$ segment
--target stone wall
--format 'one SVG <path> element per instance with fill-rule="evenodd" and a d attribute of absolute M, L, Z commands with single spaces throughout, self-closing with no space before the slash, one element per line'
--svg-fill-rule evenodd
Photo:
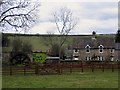
<path fill-rule="evenodd" d="M 111 61 L 111 60 L 116 61 L 116 59 L 117 57 L 119 58 L 118 56 L 119 52 L 116 51 L 115 48 L 113 53 L 110 52 L 110 49 L 103 49 L 103 53 L 101 53 L 99 52 L 99 49 L 91 49 L 89 53 L 88 52 L 87 53 L 85 49 L 78 50 L 77 54 L 76 52 L 74 52 L 74 50 L 73 50 L 73 56 L 79 56 L 79 60 L 86 61 L 86 57 L 92 58 L 94 55 L 97 56 L 97 58 L 95 58 L 99 60 L 100 57 L 103 57 L 103 61 L 106 61 L 107 60 L 107 61 Z M 113 59 L 111 59 L 112 57 Z M 116 52 L 118 52 L 116 53 Z M 116 55 L 117 55 L 117 56 Z M 120 55 L 119 55 L 120 56 Z"/>

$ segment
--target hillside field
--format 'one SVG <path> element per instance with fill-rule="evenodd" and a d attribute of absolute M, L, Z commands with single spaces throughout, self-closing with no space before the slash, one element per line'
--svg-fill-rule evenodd
<path fill-rule="evenodd" d="M 50 49 L 50 45 L 46 45 L 46 42 L 49 42 L 49 38 L 48 40 L 49 36 L 47 34 L 45 35 L 31 34 L 32 35 L 28 34 L 29 35 L 25 34 L 6 34 L 10 40 L 10 43 L 8 48 L 3 48 L 4 51 L 11 51 L 12 45 L 12 40 L 13 42 L 14 38 L 19 37 L 24 41 L 26 41 L 26 40 L 30 42 L 31 43 L 33 47 L 33 51 L 37 51 L 42 50 L 43 52 Z M 92 37 L 92 35 L 68 35 L 66 40 L 64 46 L 67 47 L 70 45 L 72 45 L 73 42 L 74 44 L 74 38 L 83 36 L 86 37 Z M 116 36 L 112 34 L 100 34 L 102 35 L 98 34 L 97 37 L 112 37 Z M 61 35 L 55 35 L 53 36 L 52 34 L 52 41 L 57 42 L 60 40 L 55 39 L 59 36 Z M 47 38 L 48 41 L 46 41 Z"/>
<path fill-rule="evenodd" d="M 6 51 L 11 51 L 12 45 L 13 40 L 17 37 L 18 37 L 23 41 L 28 41 L 32 44 L 33 50 L 33 51 L 37 51 L 42 50 L 43 52 L 50 49 L 50 45 L 46 45 L 46 41 L 47 43 L 46 39 L 48 39 L 48 43 L 49 41 L 48 37 L 49 39 L 48 35 L 19 35 L 19 34 L 15 36 L 14 34 L 8 34 L 8 37 L 10 41 L 9 46 L 10 47 L 4 48 L 3 46 L 3 50 Z M 68 36 L 64 45 L 66 47 L 73 42 L 73 37 L 72 36 Z M 58 42 L 56 39 L 56 37 L 59 37 L 55 35 L 56 36 L 52 37 L 52 41 L 57 42 Z"/>

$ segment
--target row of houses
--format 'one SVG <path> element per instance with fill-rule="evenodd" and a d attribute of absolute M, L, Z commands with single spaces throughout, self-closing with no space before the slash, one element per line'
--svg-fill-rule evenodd
<path fill-rule="evenodd" d="M 69 56 L 70 58 L 70 56 L 73 57 L 73 60 L 91 61 L 120 61 L 120 43 L 115 43 L 115 35 L 109 35 L 111 36 L 105 35 L 107 36 L 103 35 L 96 35 L 95 31 L 94 33 L 93 31 L 92 35 L 80 36 L 76 36 L 73 41 L 72 46 L 71 44 L 68 50 L 69 54 L 67 53 Z M 71 55 L 70 53 L 71 51 Z"/>

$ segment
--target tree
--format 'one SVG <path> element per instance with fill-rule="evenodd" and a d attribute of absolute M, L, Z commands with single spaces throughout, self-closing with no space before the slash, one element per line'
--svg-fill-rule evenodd
<path fill-rule="evenodd" d="M 65 50 L 62 46 L 61 51 L 61 56 L 59 56 L 59 45 L 56 43 L 55 45 L 54 43 L 50 49 L 50 55 L 55 57 L 59 57 L 63 58 L 63 57 L 65 54 Z"/>
<path fill-rule="evenodd" d="M 49 32 L 48 31 L 46 36 L 42 36 L 43 42 L 45 45 L 52 48 L 52 46 L 53 46 L 58 43 L 57 42 L 56 40 L 58 39 L 56 39 L 57 37 L 58 36 L 53 34 L 55 33 Z"/>
<path fill-rule="evenodd" d="M 73 16 L 73 14 L 71 10 L 67 8 L 60 8 L 60 9 L 56 11 L 53 13 L 53 17 L 52 22 L 54 22 L 56 26 L 57 29 L 56 29 L 58 32 L 60 34 L 55 36 L 54 33 L 48 33 L 49 38 L 47 39 L 49 39 L 47 43 L 49 43 L 52 47 L 52 45 L 56 45 L 57 43 L 58 47 L 59 51 L 58 50 L 59 54 L 59 58 L 61 55 L 61 53 L 62 47 L 66 41 L 67 37 L 70 32 L 70 31 L 74 29 L 77 23 L 77 19 Z"/>
<path fill-rule="evenodd" d="M 32 53 L 32 48 L 33 50 L 32 44 L 28 41 L 23 41 L 22 50 L 24 53 L 29 53 L 27 54 Z"/>
<path fill-rule="evenodd" d="M 19 38 L 17 37 L 13 40 L 12 45 L 12 52 L 16 53 L 20 51 L 21 51 L 22 45 L 22 40 Z"/>
<path fill-rule="evenodd" d="M 53 23 L 54 21 L 57 28 L 57 30 L 60 36 L 57 37 L 58 41 L 57 39 L 59 47 L 59 56 L 62 56 L 60 55 L 61 53 L 61 49 L 64 44 L 66 41 L 67 37 L 70 32 L 70 31 L 74 29 L 77 23 L 77 19 L 73 16 L 73 14 L 71 10 L 67 8 L 60 8 L 60 9 L 54 12 L 53 15 Z"/>
<path fill-rule="evenodd" d="M 30 60 L 29 56 L 28 55 L 28 54 L 32 54 L 32 46 L 30 42 L 28 41 L 24 41 L 22 40 L 18 37 L 17 37 L 13 40 L 13 45 L 11 46 L 13 46 L 11 54 L 10 52 L 11 59 L 10 60 L 11 64 L 20 64 L 27 63 L 28 64 Z"/>
<path fill-rule="evenodd" d="M 7 34 L 2 33 L 2 47 L 8 47 L 9 45 L 10 39 L 9 39 Z"/>
<path fill-rule="evenodd" d="M 30 26 L 34 24 L 34 23 L 37 19 L 35 18 L 37 18 L 36 14 L 37 8 L 40 4 L 37 4 L 38 2 L 37 3 L 26 0 L 2 0 L 2 1 L 0 0 L 0 27 L 2 31 L 8 30 L 9 32 L 11 28 L 12 29 L 13 29 L 20 32 L 21 30 L 21 28 L 25 30 L 30 27 Z"/>
<path fill-rule="evenodd" d="M 120 30 L 118 30 L 116 36 L 115 37 L 115 41 L 116 43 L 120 43 Z"/>
<path fill-rule="evenodd" d="M 30 54 L 32 51 L 32 46 L 30 42 L 25 40 L 26 41 L 21 40 L 20 37 L 16 37 L 13 41 L 12 47 L 13 45 L 12 52 L 16 53 L 19 52 L 23 52 L 27 54 Z"/>

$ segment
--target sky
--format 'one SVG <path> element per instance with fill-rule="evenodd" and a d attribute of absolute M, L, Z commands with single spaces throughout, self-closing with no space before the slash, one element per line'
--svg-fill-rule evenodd
<path fill-rule="evenodd" d="M 46 0 L 41 0 L 41 7 L 40 5 L 38 14 L 39 16 L 38 20 L 39 20 L 37 24 L 30 28 L 28 33 L 39 34 L 46 34 L 47 32 L 51 32 L 57 34 L 58 34 L 56 26 L 54 22 L 51 22 L 51 18 L 53 17 L 52 13 L 60 8 L 65 7 L 69 9 L 73 12 L 73 16 L 77 18 L 78 18 L 78 22 L 74 30 L 71 31 L 70 34 L 77 34 L 75 35 L 82 34 L 90 34 L 93 32 L 91 31 L 96 31 L 96 33 L 101 34 L 113 34 L 117 32 L 118 28 L 118 1 L 116 0 L 100 0 L 102 1 L 94 0 L 89 0 L 89 3 L 88 0 L 81 1 L 79 0 L 71 0 L 67 1 L 63 0 L 50 0 L 52 1 Z"/>

